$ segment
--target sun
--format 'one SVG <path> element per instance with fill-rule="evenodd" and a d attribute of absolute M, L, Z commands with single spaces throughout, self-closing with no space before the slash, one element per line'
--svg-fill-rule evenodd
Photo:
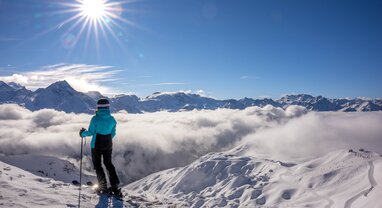
<path fill-rule="evenodd" d="M 116 40 L 119 46 L 123 46 L 126 41 L 127 26 L 137 26 L 137 25 L 124 17 L 126 11 L 135 11 L 130 9 L 126 9 L 127 4 L 131 3 L 131 0 L 72 0 L 70 1 L 61 1 L 57 4 L 63 7 L 63 9 L 57 12 L 64 15 L 68 14 L 72 14 L 58 25 L 57 24 L 57 29 L 64 30 L 61 40 L 62 43 L 65 48 L 69 49 L 73 48 L 81 41 L 86 44 L 84 48 L 86 48 L 90 45 L 90 40 L 93 40 L 97 49 L 101 42 L 101 38 L 107 39 L 101 43 L 109 44 L 109 39 L 110 37 Z M 85 40 L 81 38 L 85 36 Z"/>
<path fill-rule="evenodd" d="M 107 12 L 107 5 L 105 0 L 83 0 L 80 2 L 80 6 L 81 16 L 85 17 L 90 19 L 97 20 L 101 19 L 105 17 Z"/>

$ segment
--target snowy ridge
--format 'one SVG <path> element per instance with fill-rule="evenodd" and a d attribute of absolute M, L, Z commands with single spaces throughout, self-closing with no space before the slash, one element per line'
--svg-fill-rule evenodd
<path fill-rule="evenodd" d="M 0 162 L 0 207 L 51 207 L 53 204 L 57 207 L 76 207 L 76 196 L 78 193 L 77 187 L 70 184 L 47 178 L 37 176 L 16 167 Z M 92 204 L 87 203 L 87 207 Z"/>
<path fill-rule="evenodd" d="M 70 171 L 63 171 L 69 162 L 52 157 L 45 156 L 25 155 L 23 156 L 1 156 L 0 160 L 0 207 L 13 207 L 17 208 L 24 207 L 30 208 L 49 207 L 77 207 L 78 199 L 78 186 L 66 181 L 78 180 L 78 169 L 71 167 Z M 111 207 L 115 208 L 130 207 L 182 207 L 181 202 L 171 201 L 163 197 L 159 198 L 155 196 L 147 193 L 143 194 L 138 194 L 131 190 L 123 189 L 123 194 L 129 196 L 125 201 L 120 201 L 112 197 L 102 196 L 96 195 L 90 186 L 85 185 L 88 179 L 95 181 L 93 176 L 89 176 L 85 173 L 83 176 L 83 181 L 81 199 L 81 207 L 93 207 L 102 208 Z M 14 166 L 4 162 L 2 160 L 15 164 L 20 167 Z M 49 175 L 53 172 L 58 173 L 55 175 Z"/>
<path fill-rule="evenodd" d="M 0 156 L 0 161 L 4 162 L 8 164 L 19 168 L 39 176 L 52 179 L 61 181 L 66 183 L 70 183 L 74 180 L 77 180 L 79 177 L 79 169 L 72 163 L 66 160 L 55 158 L 57 157 L 38 155 L 32 155 L 29 154 L 25 155 L 18 155 Z M 95 182 L 96 180 L 95 174 L 84 170 L 82 177 L 85 182 L 92 181 L 90 182 Z"/>
<path fill-rule="evenodd" d="M 295 165 L 278 161 L 247 156 L 240 156 L 241 148 L 235 150 L 221 153 L 211 153 L 185 167 L 172 169 L 153 174 L 126 187 L 141 193 L 148 192 L 158 194 L 187 202 L 189 207 L 308 207 L 378 207 L 382 201 L 379 197 L 382 193 L 382 187 L 378 184 L 382 184 L 382 158 L 379 154 L 362 151 L 355 151 L 343 150 L 330 153 L 324 156 Z"/>
<path fill-rule="evenodd" d="M 251 106 L 256 106 L 263 107 L 267 105 L 278 107 L 286 108 L 291 105 L 296 105 L 303 106 L 309 110 L 316 111 L 382 111 L 382 99 L 359 98 L 351 99 L 332 99 L 319 96 L 315 97 L 310 95 L 303 94 L 291 95 L 287 95 L 277 100 L 273 100 L 268 98 L 260 99 L 245 98 L 237 100 L 233 99 L 221 100 L 216 99 L 189 92 L 157 92 L 145 98 L 140 98 L 134 95 L 119 95 L 110 98 L 111 102 L 111 107 L 114 112 L 125 110 L 131 113 L 166 111 L 174 112 L 179 111 L 185 111 L 207 109 L 212 110 L 220 108 L 239 109 L 244 109 Z M 95 103 L 97 99 L 105 96 L 95 91 L 84 93 L 76 91 L 65 81 L 60 81 L 52 84 L 46 88 L 41 88 L 33 92 L 16 83 L 5 83 L 0 80 L 0 104 L 5 103 L 16 103 L 32 111 L 47 108 L 55 109 L 61 111 L 79 113 L 93 113 L 95 108 Z"/>

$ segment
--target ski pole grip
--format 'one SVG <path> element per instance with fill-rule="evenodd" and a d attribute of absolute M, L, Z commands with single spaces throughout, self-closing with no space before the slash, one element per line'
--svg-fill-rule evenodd
<path fill-rule="evenodd" d="M 85 128 L 81 128 L 79 132 L 79 136 L 82 138 L 84 138 L 82 135 L 83 132 L 87 130 Z"/>

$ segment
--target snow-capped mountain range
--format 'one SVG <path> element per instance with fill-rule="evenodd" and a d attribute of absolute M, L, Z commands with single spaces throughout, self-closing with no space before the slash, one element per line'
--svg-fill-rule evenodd
<path fill-rule="evenodd" d="M 238 100 L 234 99 L 220 100 L 195 94 L 183 92 L 163 93 L 159 91 L 145 98 L 140 98 L 135 95 L 120 95 L 109 98 L 111 101 L 112 111 L 126 110 L 130 113 L 154 112 L 163 110 L 172 112 L 179 111 L 187 111 L 197 109 L 208 109 L 212 110 L 220 108 L 239 109 L 244 109 L 251 106 L 258 106 L 262 107 L 268 105 L 285 108 L 291 105 L 298 105 L 303 106 L 312 111 L 343 111 L 347 112 L 358 111 L 382 111 L 382 98 L 371 99 L 369 98 L 339 99 L 335 98 L 333 99 L 320 96 L 313 96 L 305 94 L 291 95 L 287 95 L 277 100 L 268 98 L 260 99 L 244 98 Z M 7 83 L 0 81 L 0 104 L 5 103 L 15 103 L 33 111 L 41 109 L 48 108 L 66 112 L 83 113 L 93 113 L 95 108 L 95 101 L 101 97 L 105 97 L 101 93 L 94 91 L 85 93 L 76 91 L 65 81 L 56 82 L 45 88 L 40 88 L 35 91 L 31 91 L 16 83 Z"/>

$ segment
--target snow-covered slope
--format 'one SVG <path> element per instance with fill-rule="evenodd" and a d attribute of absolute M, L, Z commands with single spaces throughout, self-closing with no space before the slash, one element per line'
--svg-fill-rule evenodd
<path fill-rule="evenodd" d="M 0 161 L 1 161 L 29 172 L 42 177 L 49 178 L 67 183 L 71 183 L 73 180 L 77 180 L 79 177 L 79 168 L 69 161 L 50 156 L 36 155 L 26 154 L 24 155 L 18 155 L 0 156 Z M 94 173 L 90 172 L 84 170 L 82 177 L 84 182 L 96 182 L 96 178 Z"/>
<path fill-rule="evenodd" d="M 26 207 L 30 208 L 37 207 L 77 207 L 78 193 L 78 187 L 70 184 L 48 178 L 37 176 L 26 171 L 0 161 L 0 207 Z M 89 207 L 93 204 L 88 201 L 83 201 L 84 207 Z M 91 195 L 85 192 L 83 197 L 87 199 L 91 199 Z"/>
<path fill-rule="evenodd" d="M 330 153 L 322 157 L 297 164 L 293 164 L 259 157 L 245 156 L 241 155 L 242 147 L 232 151 L 217 153 L 211 153 L 185 167 L 166 170 L 152 175 L 128 185 L 127 188 L 141 193 L 149 193 L 169 197 L 186 202 L 191 207 L 365 207 L 378 208 L 382 203 L 381 195 L 382 191 L 382 156 L 372 152 L 342 150 Z"/>
<path fill-rule="evenodd" d="M 123 193 L 128 195 L 123 202 L 104 196 L 100 197 L 94 194 L 90 186 L 83 185 L 81 201 L 82 207 L 346 207 L 363 207 L 378 208 L 382 202 L 381 196 L 382 192 L 382 156 L 375 153 L 365 151 L 341 150 L 333 152 L 321 157 L 296 164 L 266 159 L 259 155 L 255 157 L 242 155 L 243 147 L 225 152 L 208 154 L 186 167 L 170 169 L 153 174 L 145 178 L 123 187 Z M 7 160 L 7 163 L 0 162 L 0 207 L 77 207 L 78 193 L 78 186 L 62 181 L 61 178 L 67 181 L 67 175 L 57 175 L 56 179 L 52 179 L 49 175 L 39 176 L 31 173 L 33 169 L 52 168 L 58 170 L 67 162 L 44 156 L 31 156 L 31 160 L 25 157 L 2 156 L 1 161 Z M 23 169 L 8 164 L 8 162 L 23 167 Z M 79 175 L 73 174 L 74 179 Z M 40 170 L 35 173 L 41 175 Z M 55 164 L 49 165 L 53 160 Z M 48 165 L 44 166 L 47 161 Z"/>
<path fill-rule="evenodd" d="M 0 161 L 0 207 L 15 208 L 25 207 L 29 208 L 52 207 L 58 208 L 71 207 L 78 207 L 78 191 L 79 186 L 71 184 L 71 180 L 79 180 L 78 170 L 74 165 L 67 161 L 58 159 L 53 157 L 32 155 L 25 155 L 21 156 L 1 156 Z M 122 189 L 123 194 L 128 196 L 122 202 L 111 197 L 101 196 L 96 195 L 90 186 L 86 185 L 87 180 L 94 181 L 94 177 L 86 174 L 83 175 L 83 183 L 81 195 L 81 207 L 111 208 L 134 207 L 181 207 L 182 203 L 162 197 L 159 198 L 154 195 L 150 195 L 149 193 L 139 194 L 125 188 Z M 14 166 L 8 163 L 14 164 Z"/>
<path fill-rule="evenodd" d="M 307 159 L 299 158 L 296 163 L 272 160 L 270 155 L 247 155 L 248 146 L 241 146 L 230 151 L 215 153 L 210 153 L 184 167 L 170 169 L 155 173 L 121 188 L 127 196 L 123 202 L 111 198 L 95 196 L 90 186 L 83 185 L 82 198 L 82 207 L 334 207 L 363 207 L 378 208 L 382 202 L 382 155 L 364 150 L 339 150 L 314 159 Z M 78 186 L 72 185 L 71 180 L 78 180 L 78 168 L 68 161 L 49 156 L 33 155 L 2 156 L 0 158 L 0 207 L 77 207 Z M 95 182 L 95 177 L 85 170 L 83 177 L 84 184 L 89 180 Z"/>

